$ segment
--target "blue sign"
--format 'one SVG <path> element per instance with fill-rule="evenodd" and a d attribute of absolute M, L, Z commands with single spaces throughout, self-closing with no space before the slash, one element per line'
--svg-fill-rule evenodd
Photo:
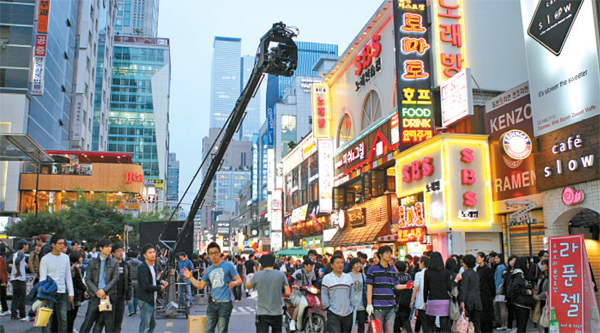
<path fill-rule="evenodd" d="M 252 201 L 256 202 L 258 199 L 258 163 L 259 165 L 258 159 L 259 155 L 258 154 L 258 134 L 253 134 L 252 159 Z"/>
<path fill-rule="evenodd" d="M 262 194 L 262 200 L 265 201 L 267 200 L 268 196 L 267 180 L 268 176 L 268 149 L 267 145 L 265 141 L 266 136 L 263 136 L 262 157 L 262 187 L 263 185 Z"/>
<path fill-rule="evenodd" d="M 275 115 L 274 108 L 272 107 L 267 107 L 267 142 L 266 144 L 267 148 L 273 148 L 274 146 L 274 135 L 275 119 Z"/>

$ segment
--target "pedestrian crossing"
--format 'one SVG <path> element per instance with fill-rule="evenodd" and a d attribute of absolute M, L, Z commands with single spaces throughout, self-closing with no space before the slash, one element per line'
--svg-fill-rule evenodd
<path fill-rule="evenodd" d="M 234 306 L 231 316 L 244 316 L 253 315 L 255 314 L 255 310 L 254 306 Z"/>

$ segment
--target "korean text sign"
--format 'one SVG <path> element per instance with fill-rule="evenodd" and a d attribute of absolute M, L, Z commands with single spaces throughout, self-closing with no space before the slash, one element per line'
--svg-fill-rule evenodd
<path fill-rule="evenodd" d="M 591 332 L 590 320 L 592 316 L 592 311 L 598 311 L 590 274 L 583 234 L 554 237 L 549 238 L 550 263 L 549 268 L 549 289 L 550 305 L 555 308 L 556 318 L 560 325 L 561 331 L 572 332 Z"/>

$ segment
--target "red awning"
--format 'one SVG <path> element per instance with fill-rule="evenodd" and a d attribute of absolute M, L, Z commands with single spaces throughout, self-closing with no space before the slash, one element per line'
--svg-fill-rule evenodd
<path fill-rule="evenodd" d="M 113 152 L 102 152 L 80 151 L 47 150 L 46 153 L 51 156 L 55 155 L 59 156 L 63 156 L 67 158 L 77 157 L 79 163 L 115 163 L 132 164 L 131 154 L 127 153 Z"/>

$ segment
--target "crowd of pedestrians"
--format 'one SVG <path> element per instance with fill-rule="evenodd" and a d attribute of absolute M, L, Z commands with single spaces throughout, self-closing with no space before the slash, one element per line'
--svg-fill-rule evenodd
<path fill-rule="evenodd" d="M 209 298 L 205 332 L 227 332 L 234 303 L 255 293 L 257 300 L 255 328 L 257 332 L 282 332 L 284 300 L 287 296 L 294 309 L 288 325 L 293 332 L 309 304 L 301 287 L 312 286 L 318 289 L 322 307 L 326 315 L 326 332 L 371 332 L 373 328 L 382 333 L 401 332 L 451 332 L 458 319 L 463 316 L 471 322 L 475 332 L 493 332 L 494 328 L 508 332 L 525 332 L 530 320 L 537 324 L 547 298 L 548 284 L 548 251 L 540 251 L 532 264 L 527 257 L 510 256 L 505 264 L 503 255 L 492 252 L 450 256 L 444 260 L 439 252 L 430 251 L 419 257 L 407 255 L 403 260 L 395 259 L 391 247 L 381 246 L 369 259 L 367 254 L 359 252 L 356 257 L 344 257 L 342 251 L 320 255 L 314 249 L 301 259 L 264 253 L 259 259 L 254 254 L 233 256 L 222 253 L 220 246 L 214 242 L 209 244 L 204 254 L 194 254 L 190 259 L 186 253 L 177 253 L 177 282 L 180 306 L 188 307 L 193 304 L 193 294 L 199 294 Z M 168 285 L 162 276 L 167 269 L 167 253 L 162 251 L 158 255 L 154 245 L 147 244 L 138 251 L 126 251 L 121 244 L 114 244 L 108 239 L 101 239 L 88 253 L 75 240 L 68 245 L 63 236 L 56 234 L 49 240 L 43 235 L 37 236 L 31 244 L 25 240 L 17 241 L 15 250 L 0 241 L 0 315 L 27 322 L 35 317 L 35 308 L 40 304 L 53 310 L 49 323 L 42 332 L 78 332 L 73 326 L 80 307 L 87 301 L 85 318 L 79 330 L 83 332 L 121 332 L 123 317 L 139 314 L 139 332 L 153 332 L 156 326 L 156 310 Z M 26 274 L 36 275 L 32 292 L 26 293 Z M 12 286 L 13 295 L 10 311 L 6 299 L 6 287 L 9 282 Z M 541 325 L 536 325 L 540 333 L 548 330 Z"/>

